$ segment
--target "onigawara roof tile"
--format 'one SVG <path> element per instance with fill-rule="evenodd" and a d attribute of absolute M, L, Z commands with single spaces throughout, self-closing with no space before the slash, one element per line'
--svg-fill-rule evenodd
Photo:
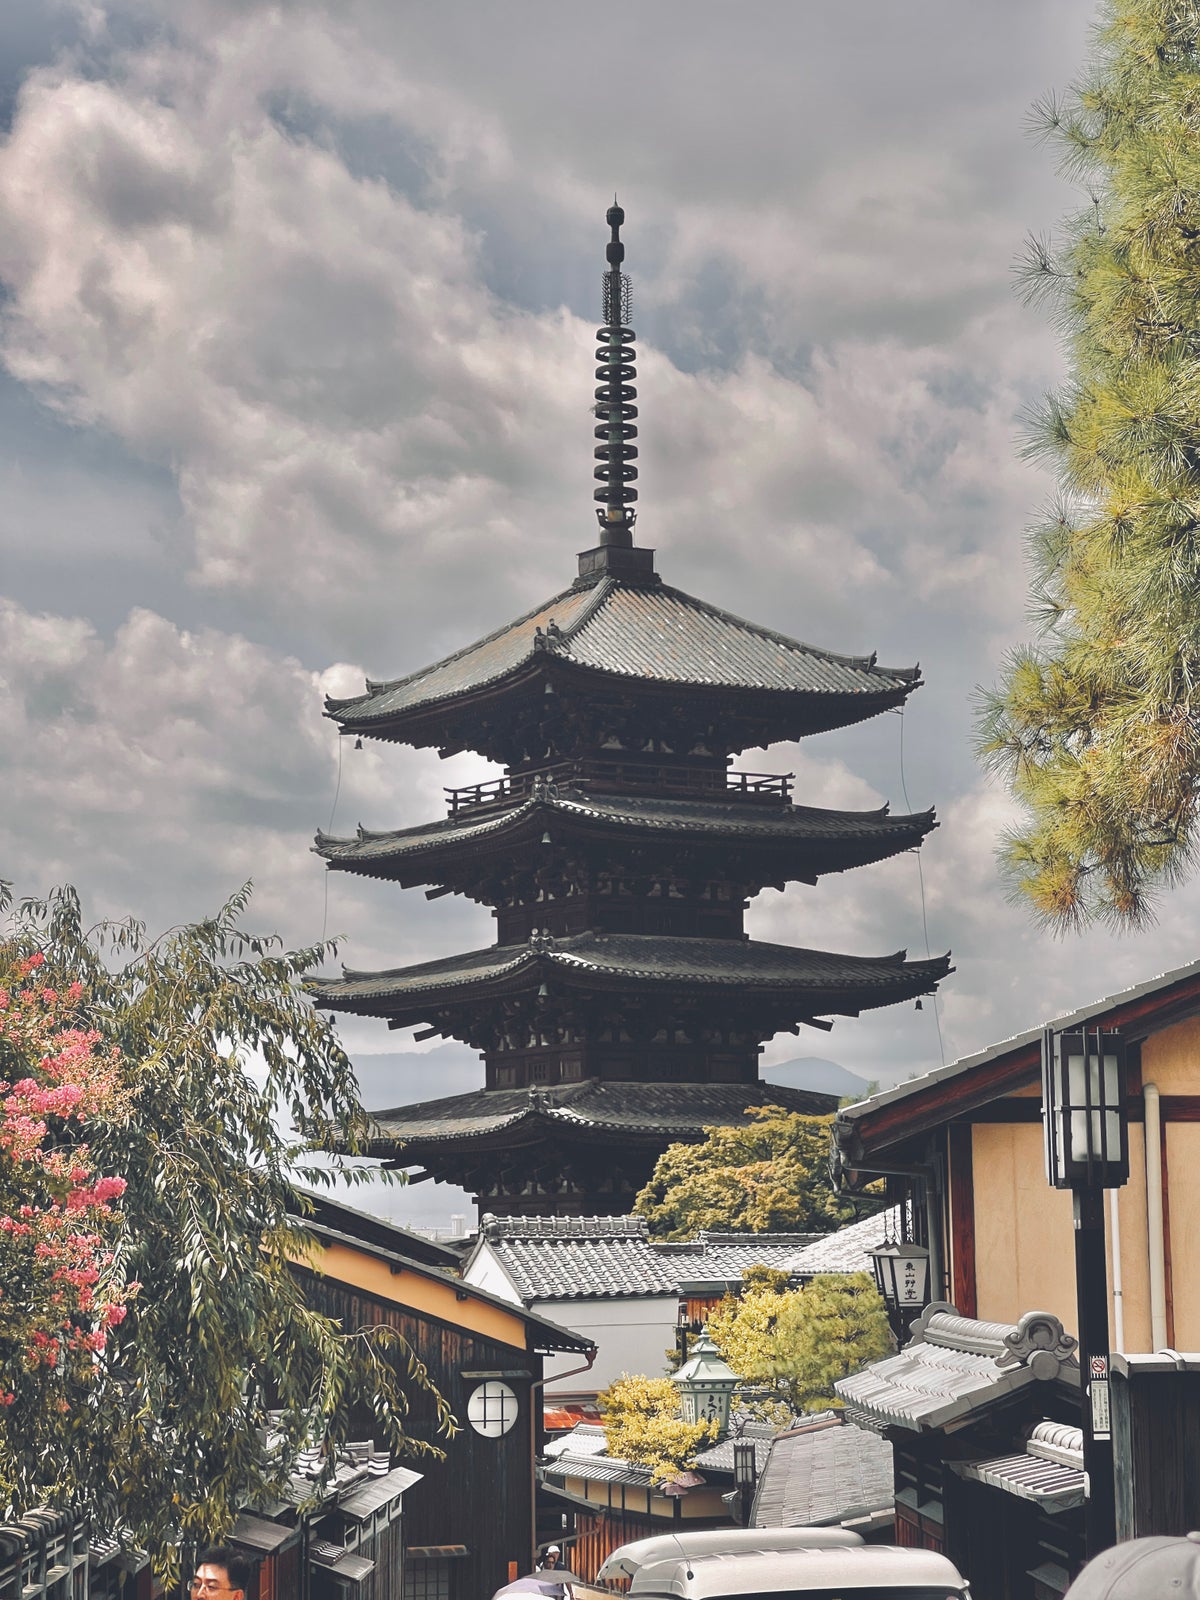
<path fill-rule="evenodd" d="M 445 1000 L 447 991 L 486 990 L 509 993 L 554 980 L 567 987 L 591 987 L 593 983 L 614 980 L 623 986 L 676 986 L 735 990 L 740 997 L 758 992 L 790 993 L 806 1010 L 850 1014 L 932 991 L 950 969 L 949 956 L 909 961 L 904 950 L 883 956 L 859 956 L 737 939 L 590 932 L 559 938 L 541 934 L 526 944 L 496 946 L 378 973 L 345 969 L 342 979 L 316 979 L 310 987 L 319 1005 L 368 1015 L 419 1006 L 427 997 Z"/>
<path fill-rule="evenodd" d="M 336 837 L 319 832 L 313 850 L 334 865 L 370 874 L 409 859 L 492 841 L 497 849 L 524 831 L 542 829 L 550 819 L 619 831 L 630 836 L 671 834 L 695 839 L 790 848 L 793 854 L 807 845 L 821 852 L 838 845 L 855 847 L 855 865 L 862 855 L 873 861 L 917 844 L 936 824 L 934 812 L 891 815 L 886 806 L 867 811 L 841 811 L 800 805 L 589 794 L 584 788 L 547 786 L 538 794 L 479 812 L 469 806 L 435 822 L 393 831 L 360 830 L 352 837 Z"/>
<path fill-rule="evenodd" d="M 401 678 L 383 682 L 368 681 L 365 695 L 327 701 L 327 710 L 344 728 L 368 730 L 371 725 L 484 688 L 522 670 L 544 653 L 576 666 L 619 679 L 818 696 L 856 696 L 886 704 L 899 704 L 920 681 L 918 668 L 883 668 L 871 657 L 840 656 L 740 618 L 667 585 L 630 585 L 610 576 L 591 587 L 567 589 L 514 621 L 435 664 Z"/>
<path fill-rule="evenodd" d="M 1057 1317 L 1045 1312 L 1027 1312 L 1015 1326 L 963 1318 L 952 1305 L 935 1301 L 914 1324 L 911 1341 L 900 1354 L 877 1361 L 833 1386 L 844 1403 L 847 1420 L 878 1432 L 893 1426 L 918 1432 L 933 1430 L 1004 1399 L 1032 1382 L 1060 1380 L 1078 1384 L 1077 1341 L 1066 1333 Z"/>
<path fill-rule="evenodd" d="M 663 1137 L 689 1139 L 701 1136 L 706 1128 L 747 1121 L 751 1107 L 773 1105 L 810 1115 L 826 1114 L 832 1107 L 832 1097 L 769 1083 L 741 1084 L 626 1083 L 588 1080 L 542 1088 L 477 1091 L 371 1113 L 376 1153 L 393 1155 L 399 1141 L 418 1163 L 423 1148 L 445 1143 L 519 1144 L 523 1136 L 539 1139 L 549 1127 L 558 1140 L 660 1143 Z"/>
<path fill-rule="evenodd" d="M 892 1445 L 875 1433 L 845 1424 L 840 1414 L 827 1412 L 798 1423 L 776 1436 L 760 1475 L 750 1525 L 761 1528 L 814 1527 L 856 1522 L 892 1510 L 894 1493 Z"/>

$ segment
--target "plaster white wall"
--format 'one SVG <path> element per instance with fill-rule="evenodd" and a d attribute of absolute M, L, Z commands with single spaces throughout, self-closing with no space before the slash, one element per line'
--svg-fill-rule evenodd
<path fill-rule="evenodd" d="M 481 1239 L 463 1271 L 463 1279 L 470 1285 L 517 1305 L 522 1304 L 521 1297 L 504 1271 L 487 1241 Z"/>
<path fill-rule="evenodd" d="M 556 1375 L 580 1364 L 577 1355 L 556 1356 L 546 1359 L 546 1395 L 594 1395 L 624 1372 L 660 1376 L 666 1371 L 668 1349 L 674 1344 L 678 1301 L 676 1295 L 533 1301 L 527 1309 L 596 1342 L 598 1356 L 590 1373 L 582 1373 L 555 1383 Z"/>

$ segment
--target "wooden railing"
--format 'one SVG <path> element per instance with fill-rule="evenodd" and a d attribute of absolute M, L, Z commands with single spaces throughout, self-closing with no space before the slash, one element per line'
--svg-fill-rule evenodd
<path fill-rule="evenodd" d="M 794 773 L 773 774 L 649 763 L 591 762 L 569 772 L 509 775 L 477 784 L 444 788 L 449 812 L 453 816 L 464 810 L 495 807 L 527 797 L 539 781 L 569 783 L 601 792 L 627 789 L 680 797 L 731 796 L 777 803 L 790 803 Z"/>

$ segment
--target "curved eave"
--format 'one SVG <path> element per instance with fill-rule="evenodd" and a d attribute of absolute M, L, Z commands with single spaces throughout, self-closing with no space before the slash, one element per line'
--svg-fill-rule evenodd
<path fill-rule="evenodd" d="M 878 687 L 847 689 L 786 688 L 730 684 L 709 679 L 650 677 L 563 659 L 547 652 L 534 655 L 494 678 L 432 700 L 394 710 L 379 707 L 382 695 L 370 694 L 348 701 L 326 699 L 326 712 L 344 734 L 410 744 L 416 747 L 453 745 L 446 731 L 501 703 L 525 696 L 536 705 L 543 699 L 546 680 L 552 676 L 559 692 L 594 698 L 608 692 L 674 700 L 682 692 L 707 698 L 726 713 L 777 728 L 769 743 L 849 726 L 903 704 L 912 692 L 923 685 L 918 669 L 861 668 L 881 678 Z M 465 740 L 458 748 L 476 748 Z"/>
<path fill-rule="evenodd" d="M 761 1082 L 745 1085 L 586 1082 L 547 1090 L 484 1090 L 372 1112 L 371 1155 L 413 1164 L 459 1149 L 481 1152 L 533 1148 L 553 1140 L 556 1145 L 606 1143 L 658 1150 L 664 1141 L 701 1139 L 708 1126 L 746 1119 L 754 1106 L 775 1105 L 810 1115 L 828 1115 L 836 1106 L 836 1097 Z M 687 1100 L 686 1113 L 666 1103 L 678 1096 Z M 610 1114 L 602 1103 L 609 1098 L 620 1106 Z"/>
<path fill-rule="evenodd" d="M 494 999 L 533 994 L 544 986 L 550 994 L 568 992 L 609 993 L 637 997 L 670 996 L 685 1000 L 723 999 L 770 1006 L 773 1012 L 807 1020 L 826 1013 L 853 1015 L 932 992 L 951 969 L 949 956 L 909 963 L 903 951 L 884 957 L 857 957 L 749 942 L 625 935 L 584 935 L 550 944 L 498 947 L 415 967 L 370 974 L 347 970 L 342 980 L 316 980 L 309 986 L 317 1005 L 342 1012 L 389 1018 L 397 1027 L 424 1021 L 432 1015 L 471 1010 Z"/>
<path fill-rule="evenodd" d="M 516 848 L 539 846 L 546 828 L 553 826 L 559 839 L 576 841 L 603 840 L 662 849 L 667 841 L 720 851 L 734 850 L 761 865 L 767 882 L 777 875 L 789 881 L 814 881 L 818 876 L 875 863 L 919 846 L 937 824 L 934 810 L 891 818 L 884 809 L 859 814 L 822 812 L 812 808 L 783 808 L 764 826 L 764 813 L 747 808 L 745 818 L 704 821 L 692 817 L 670 820 L 589 808 L 585 801 L 576 804 L 531 800 L 482 817 L 464 816 L 405 830 L 371 832 L 360 828 L 356 838 L 336 838 L 319 831 L 313 849 L 332 869 L 401 882 L 404 886 L 443 882 L 469 875 L 471 860 L 489 856 L 510 856 Z"/>

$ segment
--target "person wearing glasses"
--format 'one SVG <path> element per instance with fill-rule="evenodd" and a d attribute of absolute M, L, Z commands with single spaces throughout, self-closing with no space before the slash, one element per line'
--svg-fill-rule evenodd
<path fill-rule="evenodd" d="M 251 1576 L 251 1566 L 248 1560 L 226 1546 L 212 1546 L 202 1551 L 197 1561 L 196 1572 L 189 1585 L 188 1594 L 200 1600 L 246 1600 Z"/>

